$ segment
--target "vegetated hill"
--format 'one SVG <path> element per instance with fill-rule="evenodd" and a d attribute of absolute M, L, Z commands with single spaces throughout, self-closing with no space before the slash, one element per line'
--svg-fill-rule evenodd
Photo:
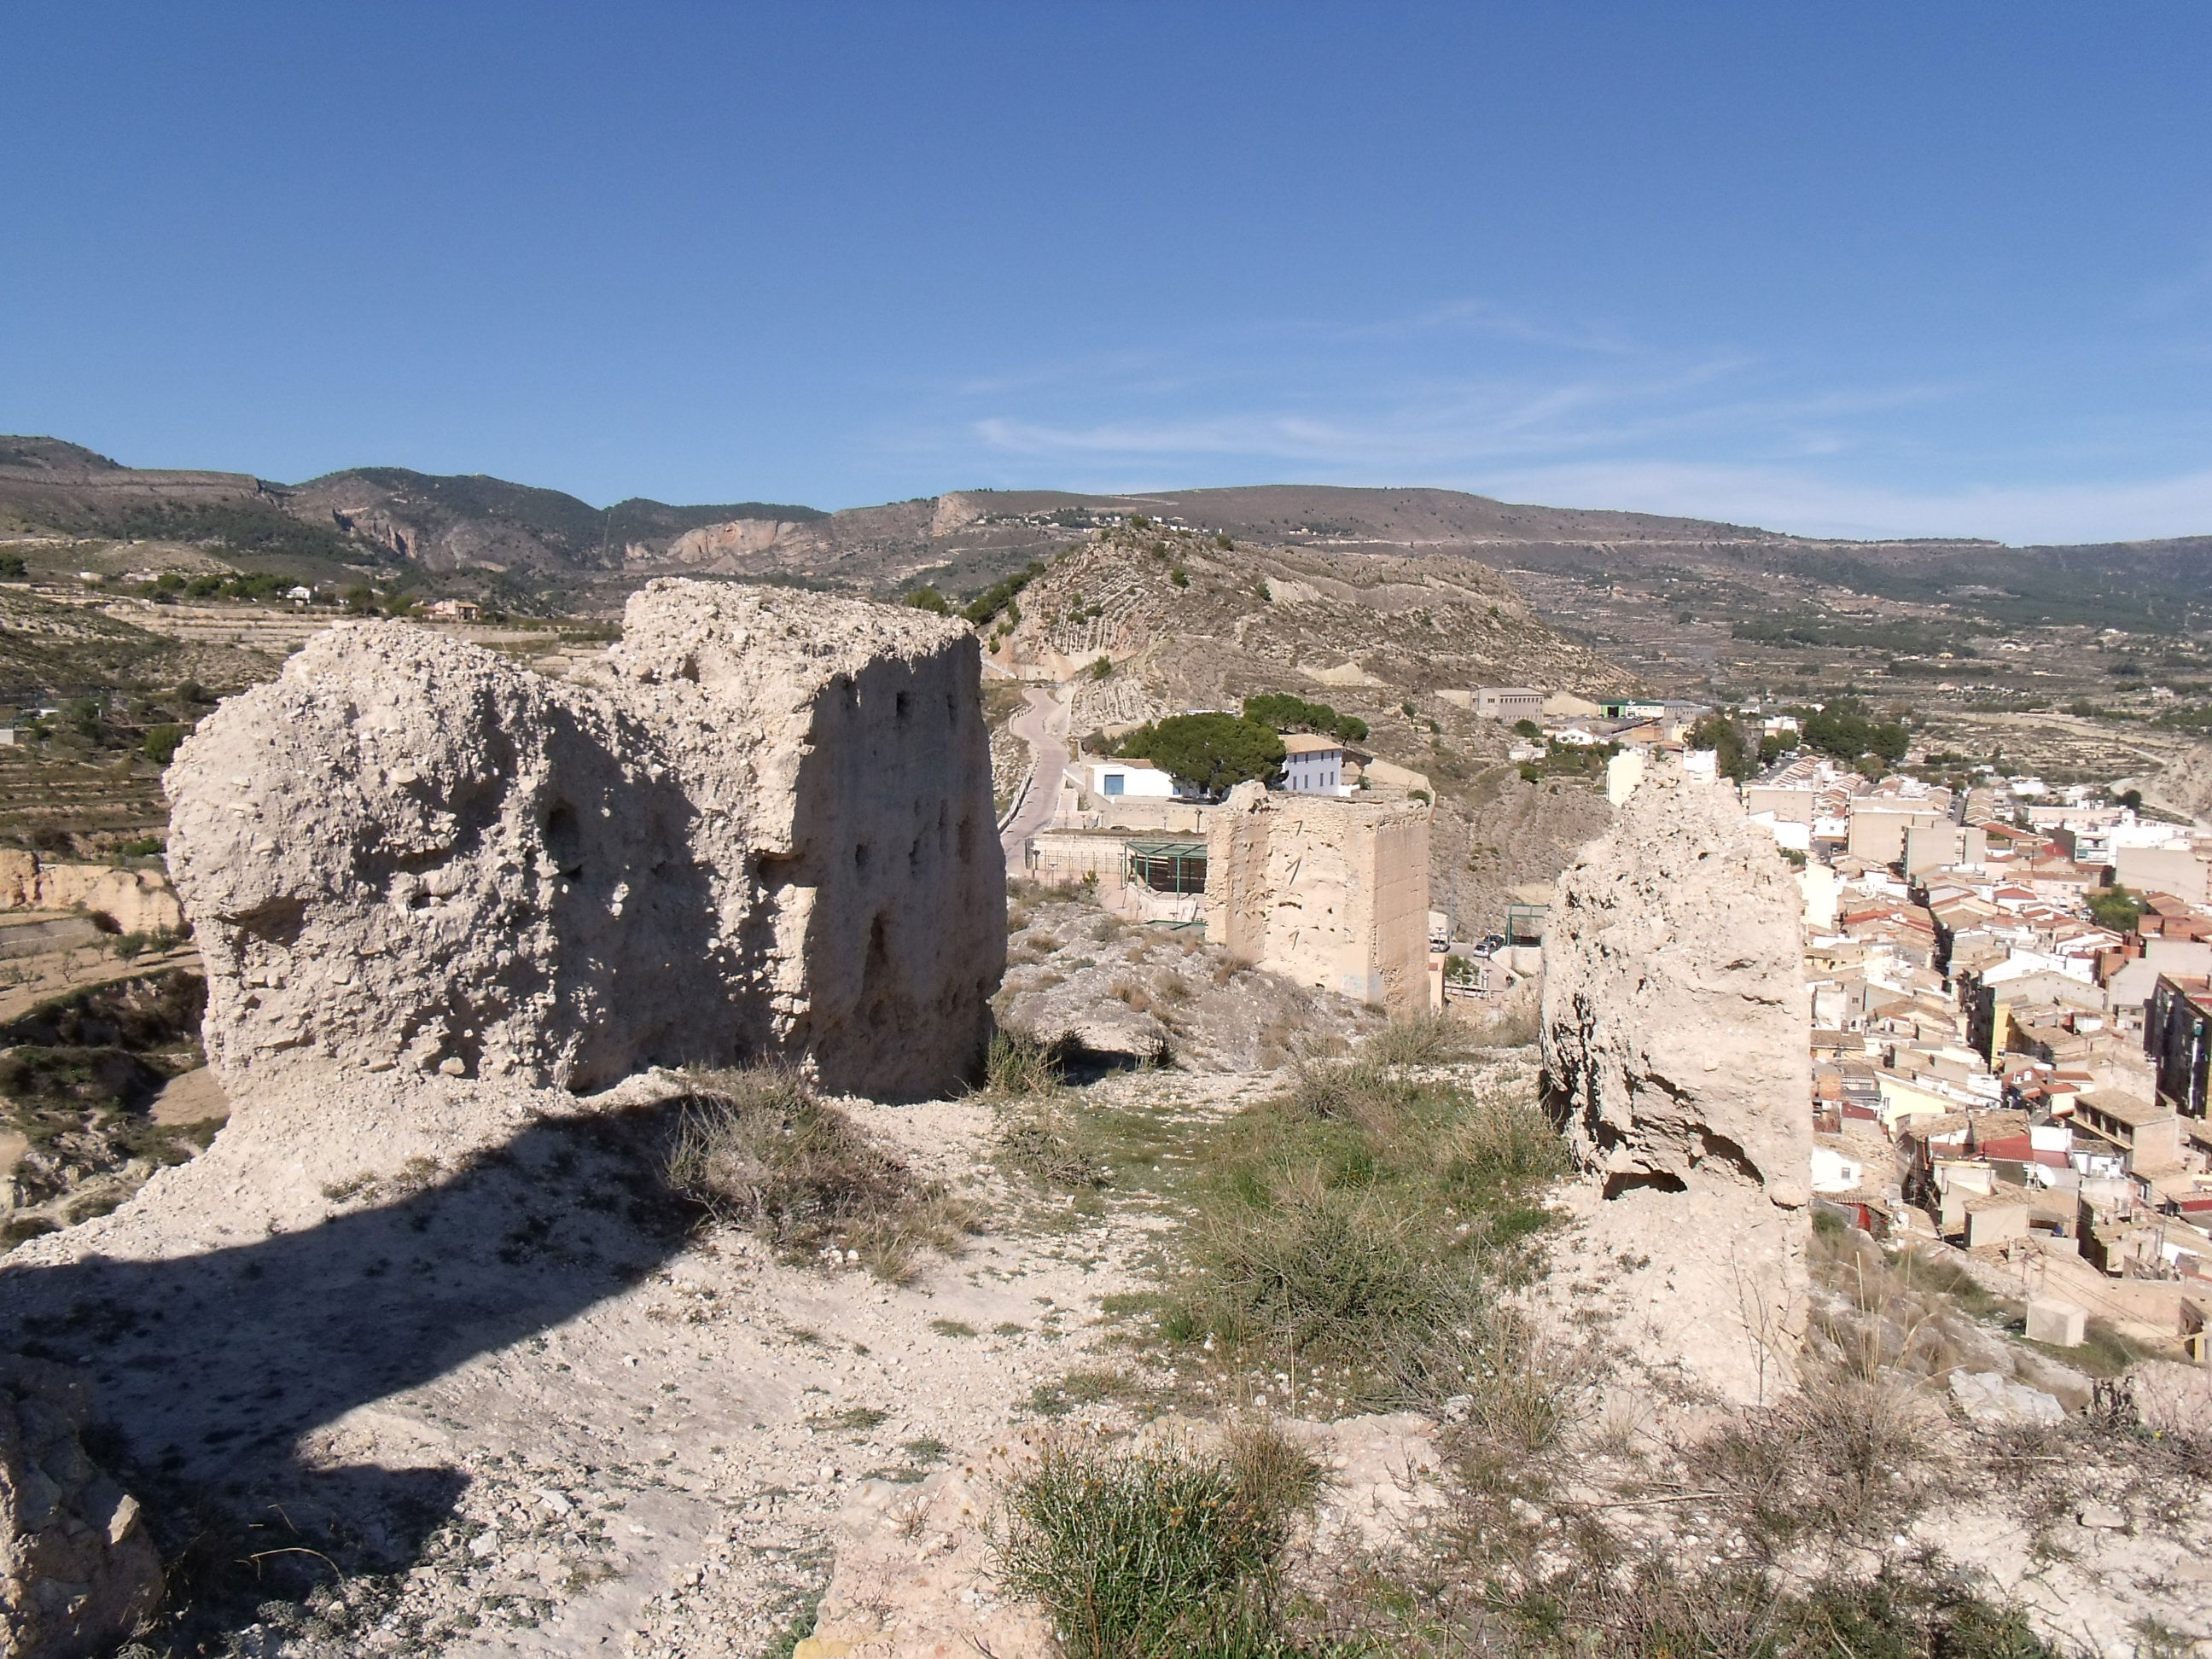
<path fill-rule="evenodd" d="M 1020 674 L 1077 678 L 1071 727 L 1077 735 L 1114 734 L 1139 721 L 1193 708 L 1234 709 L 1259 692 L 1290 692 L 1364 720 L 1370 729 L 1360 749 L 1429 777 L 1436 810 L 1431 826 L 1433 903 L 1475 931 L 1502 922 L 1508 887 L 1551 878 L 1610 819 L 1597 773 L 1564 754 L 1558 771 L 1530 780 L 1506 757 L 1512 734 L 1440 694 L 1487 684 L 1528 684 L 1599 696 L 1630 686 L 1621 669 L 1548 627 L 1505 580 L 1480 564 L 1254 543 L 1173 529 L 1120 526 L 1097 532 L 1044 566 L 984 628 L 994 659 Z"/>
<path fill-rule="evenodd" d="M 219 547 L 249 567 L 324 579 L 379 553 L 342 533 L 327 521 L 295 515 L 284 489 L 242 473 L 128 468 L 84 447 L 51 438 L 0 436 L 0 534 L 94 541 L 162 542 Z"/>
<path fill-rule="evenodd" d="M 50 437 L 26 435 L 0 436 L 0 466 L 54 472 L 75 472 L 122 470 L 119 463 L 82 446 Z"/>
<path fill-rule="evenodd" d="M 269 677 L 276 665 L 261 653 L 237 647 L 184 642 L 133 625 L 90 606 L 58 604 L 28 593 L 0 590 L 0 705 L 31 705 L 46 697 L 105 696 L 117 689 L 165 687 L 195 679 L 211 690 L 230 690 Z"/>
<path fill-rule="evenodd" d="M 604 510 L 558 490 L 521 485 L 483 475 L 433 476 L 398 468 L 370 467 L 328 474 L 286 491 L 285 505 L 295 516 L 311 520 L 319 515 L 340 531 L 362 537 L 430 569 L 623 569 L 627 564 L 648 563 L 689 532 L 708 526 L 749 520 L 799 524 L 823 516 L 815 508 L 754 502 L 679 507 L 635 497 Z"/>

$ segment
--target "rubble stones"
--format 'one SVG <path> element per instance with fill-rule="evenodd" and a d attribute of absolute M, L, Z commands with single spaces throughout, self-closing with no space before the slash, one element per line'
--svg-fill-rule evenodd
<path fill-rule="evenodd" d="M 2065 1406 L 2053 1395 L 2014 1382 L 1999 1371 L 1972 1372 L 1958 1370 L 1949 1374 L 1948 1387 L 1962 1413 L 1973 1422 L 2008 1426 L 2051 1425 L 2064 1421 Z"/>
<path fill-rule="evenodd" d="M 92 1415 L 89 1384 L 64 1367 L 19 1358 L 0 1360 L 0 1659 L 67 1659 L 106 1650 L 125 1638 L 161 1599 L 161 1573 L 157 1550 L 140 1521 L 138 1504 L 88 1458 L 78 1437 Z"/>

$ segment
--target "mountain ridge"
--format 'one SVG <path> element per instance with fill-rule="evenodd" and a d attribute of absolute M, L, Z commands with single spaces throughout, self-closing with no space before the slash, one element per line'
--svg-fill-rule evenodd
<path fill-rule="evenodd" d="M 957 489 L 908 501 L 829 511 L 791 502 L 678 504 L 634 496 L 599 508 L 565 492 L 483 475 L 437 475 L 386 465 L 343 469 L 291 485 L 226 471 L 130 468 L 86 447 L 50 437 L 0 436 L 0 528 L 193 542 L 254 554 L 386 564 L 494 585 L 507 595 L 536 586 L 590 610 L 618 602 L 621 592 L 658 573 L 720 575 L 893 594 L 925 584 L 963 598 L 1073 545 L 1096 528 L 1142 516 L 1237 539 L 1358 554 L 1472 559 L 1536 583 L 1570 626 L 1591 626 L 1584 592 L 1652 581 L 1714 613 L 1769 624 L 1821 605 L 1827 589 L 1875 594 L 1932 611 L 1962 610 L 1993 627 L 2070 620 L 2150 631 L 2185 631 L 2211 614 L 2212 550 L 2212 536 L 2019 547 L 1975 538 L 1840 538 L 1805 536 L 1714 520 L 1513 502 L 1441 488 L 1267 484 L 1105 494 L 1053 490 Z"/>

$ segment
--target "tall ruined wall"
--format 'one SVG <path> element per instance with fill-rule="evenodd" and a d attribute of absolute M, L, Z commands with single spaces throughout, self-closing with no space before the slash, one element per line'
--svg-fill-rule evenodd
<path fill-rule="evenodd" d="M 1261 966 L 1297 981 L 1406 1012 L 1426 1005 L 1428 855 L 1426 817 L 1413 808 L 1267 791 L 1255 783 L 1239 786 L 1208 817 L 1208 870 L 1205 908 L 1208 939 Z"/>
<path fill-rule="evenodd" d="M 1659 773 L 1632 796 L 1614 827 L 1564 874 L 1547 923 L 1543 1013 L 1545 1063 L 1553 1086 L 1568 1107 L 1567 1128 L 1585 1164 L 1613 1189 L 1693 1182 L 1748 1182 L 1784 1206 L 1802 1206 L 1809 1198 L 1809 1056 L 1797 882 L 1765 831 L 1747 820 L 1722 788 Z"/>
<path fill-rule="evenodd" d="M 1614 825 L 1562 878 L 1544 940 L 1543 1054 L 1556 1110 L 1590 1182 L 1589 1225 L 1648 1261 L 1665 1290 L 1653 1292 L 1653 1319 L 1689 1368 L 1723 1391 L 1753 1398 L 1787 1370 L 1803 1315 L 1805 1207 L 1810 1198 L 1809 1050 L 1798 884 L 1765 831 L 1747 820 L 1726 790 L 1668 769 L 1652 773 L 1625 805 Z"/>
<path fill-rule="evenodd" d="M 649 1065 L 804 1059 L 832 1087 L 895 1097 L 937 1091 L 957 1079 L 979 1049 L 1003 957 L 1002 866 L 994 836 L 975 641 L 957 625 L 916 613 L 793 591 L 662 580 L 632 598 L 623 643 L 585 684 L 550 681 L 472 647 L 398 623 L 345 626 L 313 639 L 276 681 L 228 702 L 185 743 L 169 774 L 172 867 L 209 963 L 208 1048 L 228 1074 L 268 1055 L 315 1054 L 342 1065 L 592 1089 Z"/>

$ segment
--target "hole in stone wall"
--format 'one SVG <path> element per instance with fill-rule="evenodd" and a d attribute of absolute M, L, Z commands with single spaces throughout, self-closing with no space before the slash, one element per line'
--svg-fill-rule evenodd
<path fill-rule="evenodd" d="M 869 849 L 866 843 L 855 844 L 854 850 L 854 861 L 856 870 L 866 870 L 869 860 Z"/>
<path fill-rule="evenodd" d="M 1644 1189 L 1675 1193 L 1687 1191 L 1686 1185 L 1680 1177 L 1663 1171 L 1618 1172 L 1607 1176 L 1601 1195 L 1607 1201 L 1618 1198 L 1631 1191 Z"/>
<path fill-rule="evenodd" d="M 548 813 L 543 834 L 547 852 L 562 876 L 573 880 L 580 876 L 584 866 L 582 831 L 578 814 L 571 805 L 564 801 L 556 804 Z"/>

